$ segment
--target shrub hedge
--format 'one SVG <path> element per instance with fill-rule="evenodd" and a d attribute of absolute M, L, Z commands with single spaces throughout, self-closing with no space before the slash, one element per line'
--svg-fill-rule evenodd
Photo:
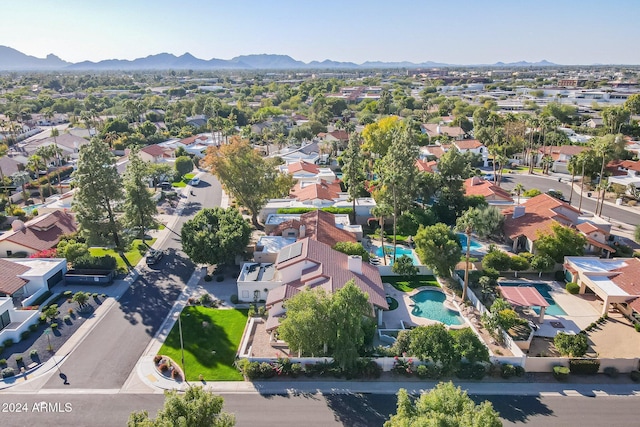
<path fill-rule="evenodd" d="M 598 373 L 600 366 L 600 361 L 596 359 L 569 359 L 569 369 L 571 373 L 577 374 L 590 375 L 594 375 Z"/>
<path fill-rule="evenodd" d="M 553 369 L 553 375 L 556 380 L 560 381 L 564 381 L 568 380 L 569 376 L 570 370 L 568 367 L 560 366 L 554 366 Z"/>
<path fill-rule="evenodd" d="M 573 282 L 570 282 L 565 285 L 565 289 L 571 294 L 578 294 L 580 289 L 580 287 L 577 283 Z"/>

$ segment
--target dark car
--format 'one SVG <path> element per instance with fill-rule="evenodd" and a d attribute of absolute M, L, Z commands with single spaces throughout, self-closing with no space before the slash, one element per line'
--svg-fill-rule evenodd
<path fill-rule="evenodd" d="M 164 252 L 159 250 L 151 249 L 148 254 L 146 260 L 147 265 L 153 265 L 158 263 L 163 256 Z"/>

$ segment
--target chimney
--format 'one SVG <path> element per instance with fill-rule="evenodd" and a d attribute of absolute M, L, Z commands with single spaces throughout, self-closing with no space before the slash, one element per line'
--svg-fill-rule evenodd
<path fill-rule="evenodd" d="M 441 128 L 439 123 L 436 128 L 436 132 L 438 135 L 441 134 Z"/>
<path fill-rule="evenodd" d="M 471 181 L 472 186 L 481 184 L 483 180 L 482 179 L 481 177 L 475 176 L 472 179 L 472 183 Z"/>
<path fill-rule="evenodd" d="M 24 223 L 24 222 L 18 219 L 15 219 L 11 224 L 12 231 L 19 231 L 27 229 Z"/>
<path fill-rule="evenodd" d="M 525 206 L 520 205 L 514 207 L 513 215 L 511 216 L 515 219 L 524 216 L 526 212 L 525 211 Z"/>
<path fill-rule="evenodd" d="M 352 255 L 348 256 L 348 269 L 352 272 L 359 275 L 362 275 L 362 257 L 357 255 Z"/>
<path fill-rule="evenodd" d="M 301 224 L 299 228 L 299 236 L 297 236 L 301 239 L 305 237 L 306 235 L 306 226 L 303 224 Z"/>

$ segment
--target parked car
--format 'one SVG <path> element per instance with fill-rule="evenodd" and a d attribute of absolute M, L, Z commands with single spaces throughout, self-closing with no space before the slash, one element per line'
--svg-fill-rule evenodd
<path fill-rule="evenodd" d="M 196 177 L 192 178 L 190 184 L 192 186 L 198 186 L 200 182 L 200 178 Z"/>
<path fill-rule="evenodd" d="M 172 186 L 172 184 L 171 183 L 167 181 L 164 181 L 159 184 L 159 185 L 161 189 L 166 191 L 167 190 L 171 190 Z"/>
<path fill-rule="evenodd" d="M 146 260 L 147 265 L 154 265 L 158 263 L 163 256 L 164 252 L 159 250 L 151 249 L 148 254 Z"/>

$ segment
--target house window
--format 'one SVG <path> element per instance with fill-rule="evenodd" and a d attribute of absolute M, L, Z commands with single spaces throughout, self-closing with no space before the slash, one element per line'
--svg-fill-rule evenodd
<path fill-rule="evenodd" d="M 57 284 L 63 279 L 63 275 L 62 270 L 59 270 L 59 271 L 52 276 L 52 277 L 47 280 L 47 284 L 49 290 L 50 289 Z"/>
<path fill-rule="evenodd" d="M 12 251 L 10 250 L 5 251 L 7 252 L 7 257 L 10 257 L 12 255 Z"/>
<path fill-rule="evenodd" d="M 245 300 L 249 299 L 249 291 L 247 290 L 243 290 L 242 293 L 242 299 Z"/>

